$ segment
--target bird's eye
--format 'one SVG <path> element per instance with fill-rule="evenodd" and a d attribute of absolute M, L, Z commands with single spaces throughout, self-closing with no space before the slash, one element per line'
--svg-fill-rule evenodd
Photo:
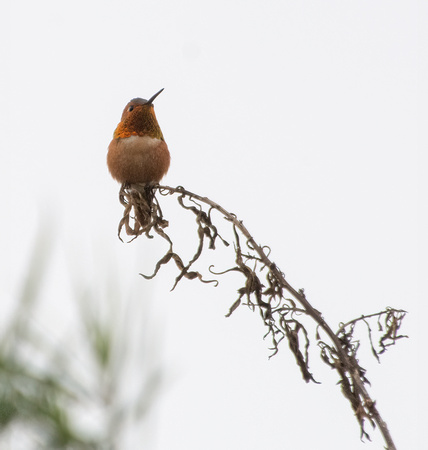
<path fill-rule="evenodd" d="M 128 113 L 129 112 L 133 111 L 134 107 L 132 104 L 128 109 Z"/>

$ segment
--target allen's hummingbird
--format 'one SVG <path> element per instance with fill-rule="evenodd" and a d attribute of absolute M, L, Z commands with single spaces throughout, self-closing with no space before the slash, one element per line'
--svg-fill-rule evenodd
<path fill-rule="evenodd" d="M 126 105 L 119 123 L 114 133 L 113 139 L 108 147 L 107 164 L 112 177 L 121 183 L 158 183 L 167 172 L 170 164 L 170 154 L 154 112 L 153 100 L 163 91 L 163 88 L 148 100 L 137 98 L 133 99 Z"/>

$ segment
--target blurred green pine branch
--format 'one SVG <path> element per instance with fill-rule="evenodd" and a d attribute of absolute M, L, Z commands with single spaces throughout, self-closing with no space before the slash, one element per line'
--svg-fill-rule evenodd
<path fill-rule="evenodd" d="M 92 449 L 109 450 L 125 448 L 123 441 L 130 425 L 139 431 L 156 398 L 162 382 L 162 371 L 148 351 L 145 311 L 140 311 L 139 319 L 143 318 L 143 331 L 138 335 L 132 332 L 137 315 L 134 307 L 129 309 L 124 321 L 118 319 L 118 298 L 97 298 L 91 286 L 76 295 L 77 319 L 81 334 L 59 342 L 53 341 L 48 330 L 41 331 L 33 324 L 42 293 L 43 280 L 49 270 L 51 241 L 46 232 L 39 235 L 12 315 L 0 335 L 0 449 Z M 131 392 L 125 392 L 127 386 L 138 386 Z M 127 350 L 131 347 L 138 349 L 133 353 Z M 72 347 L 72 343 L 78 342 L 77 349 Z"/>

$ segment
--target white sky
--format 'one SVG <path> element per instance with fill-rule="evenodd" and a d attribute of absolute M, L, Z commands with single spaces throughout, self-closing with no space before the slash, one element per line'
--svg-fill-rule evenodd
<path fill-rule="evenodd" d="M 175 380 L 163 393 L 153 416 L 153 446 L 156 450 L 231 449 L 382 449 L 379 434 L 372 432 L 373 444 L 359 442 L 359 430 L 348 403 L 340 394 L 335 374 L 318 364 L 315 352 L 312 367 L 322 386 L 305 385 L 286 345 L 271 361 L 258 316 L 239 308 L 229 320 L 224 318 L 239 286 L 226 276 L 218 289 L 185 281 L 171 294 L 174 270 L 163 270 L 153 282 L 138 277 L 138 271 L 150 272 L 162 242 L 140 239 L 128 245 L 118 242 L 115 231 L 122 211 L 117 199 L 118 185 L 110 177 L 105 164 L 106 150 L 125 104 L 133 97 L 148 97 L 165 87 L 154 105 L 173 160 L 164 184 L 179 185 L 209 197 L 239 215 L 258 242 L 272 247 L 272 256 L 295 288 L 304 287 L 308 298 L 332 325 L 391 306 L 410 311 L 403 331 L 411 336 L 385 355 L 380 366 L 367 352 L 360 358 L 373 385 L 370 390 L 400 449 L 417 449 L 417 421 L 426 422 L 417 406 L 421 396 L 414 373 L 422 371 L 422 327 L 418 338 L 418 318 L 422 317 L 418 286 L 418 261 L 426 215 L 425 155 L 418 155 L 418 124 L 426 124 L 417 100 L 425 93 L 423 48 L 427 42 L 419 32 L 427 7 L 412 1 L 157 1 L 14 1 L 2 6 L 1 43 L 1 215 L 1 295 L 9 306 L 18 289 L 38 226 L 46 214 L 53 222 L 57 263 L 46 288 L 56 299 L 49 312 L 61 315 L 61 296 L 70 258 L 77 262 L 86 281 L 113 270 L 119 286 L 151 304 L 161 330 L 164 365 Z M 176 216 L 183 240 L 193 224 L 183 225 L 181 209 L 165 208 L 172 227 Z"/>

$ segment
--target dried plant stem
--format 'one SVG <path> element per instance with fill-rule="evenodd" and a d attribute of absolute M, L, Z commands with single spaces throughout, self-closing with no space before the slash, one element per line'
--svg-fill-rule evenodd
<path fill-rule="evenodd" d="M 319 326 L 328 336 L 331 340 L 339 356 L 340 362 L 344 367 L 346 372 L 351 376 L 363 400 L 363 404 L 370 412 L 372 418 L 379 428 L 387 445 L 387 450 L 397 450 L 386 423 L 382 418 L 375 404 L 366 389 L 357 369 L 356 361 L 352 361 L 348 354 L 343 350 L 342 345 L 336 334 L 326 322 L 319 311 L 318 311 L 308 302 L 302 290 L 298 291 L 291 286 L 286 280 L 284 275 L 265 253 L 262 247 L 258 245 L 242 221 L 238 220 L 235 215 L 230 213 L 221 206 L 211 200 L 180 188 L 179 189 L 167 186 L 160 186 L 159 189 L 163 190 L 167 190 L 171 193 L 177 193 L 184 194 L 206 204 L 220 212 L 228 221 L 232 222 L 235 227 L 238 228 L 247 239 L 250 245 L 258 255 L 262 261 L 272 272 L 281 284 L 301 305 L 308 315 L 314 319 Z"/>
<path fill-rule="evenodd" d="M 373 352 L 376 358 L 398 339 L 406 336 L 397 335 L 406 311 L 388 308 L 380 313 L 365 315 L 341 325 L 337 333 L 328 325 L 320 312 L 309 303 L 303 290 L 296 290 L 288 283 L 280 269 L 272 262 L 265 248 L 258 244 L 244 225 L 237 217 L 212 200 L 189 191 L 181 187 L 132 185 L 121 187 L 120 199 L 125 208 L 124 218 L 120 221 L 119 232 L 124 227 L 127 234 L 136 237 L 144 233 L 151 238 L 150 231 L 154 231 L 169 243 L 169 251 L 158 261 L 154 274 L 145 278 L 154 278 L 161 266 L 173 260 L 180 271 L 174 286 L 184 277 L 190 279 L 197 278 L 204 282 L 216 282 L 216 280 L 204 280 L 201 273 L 189 270 L 202 253 L 205 238 L 209 240 L 211 249 L 215 249 L 215 242 L 218 237 L 225 245 L 229 245 L 218 233 L 211 220 L 211 211 L 216 210 L 233 225 L 236 266 L 218 274 L 234 271 L 240 272 L 246 279 L 245 286 L 238 290 L 239 297 L 231 307 L 228 316 L 246 299 L 247 305 L 252 309 L 258 309 L 273 343 L 273 354 L 277 353 L 279 343 L 284 339 L 288 341 L 291 350 L 306 382 L 315 381 L 309 370 L 309 342 L 308 333 L 300 320 L 296 317 L 303 313 L 314 320 L 317 325 L 317 339 L 323 361 L 339 373 L 342 393 L 350 402 L 360 426 L 361 436 L 370 439 L 364 428 L 364 421 L 368 420 L 373 427 L 377 425 L 389 450 L 396 449 L 389 431 L 365 386 L 368 382 L 363 368 L 359 365 L 356 355 L 360 343 L 353 338 L 354 326 L 361 321 L 366 323 Z M 164 230 L 169 224 L 163 217 L 158 201 L 155 196 L 156 189 L 162 195 L 177 194 L 180 206 L 195 213 L 198 226 L 199 246 L 193 258 L 186 264 L 173 250 L 173 242 Z M 366 320 L 378 316 L 380 330 L 387 329 L 379 342 L 381 350 L 377 351 L 372 342 L 371 329 Z M 240 242 L 239 233 L 246 239 L 247 252 L 243 252 Z M 266 289 L 260 279 L 260 273 L 265 270 L 268 286 Z M 320 329 L 328 336 L 330 343 L 323 342 L 319 334 Z M 285 298 L 283 294 L 285 289 L 294 299 Z M 201 204 L 208 205 L 208 212 L 204 211 Z M 191 202 L 190 206 L 183 203 L 185 198 Z M 385 318 L 384 328 L 380 323 L 381 318 Z M 249 267 L 248 262 L 252 262 L 254 267 Z M 143 217 L 140 210 L 147 212 Z M 263 267 L 257 269 L 257 263 Z M 131 216 L 132 209 L 135 214 Z M 130 222 L 132 216 L 134 223 Z"/>

